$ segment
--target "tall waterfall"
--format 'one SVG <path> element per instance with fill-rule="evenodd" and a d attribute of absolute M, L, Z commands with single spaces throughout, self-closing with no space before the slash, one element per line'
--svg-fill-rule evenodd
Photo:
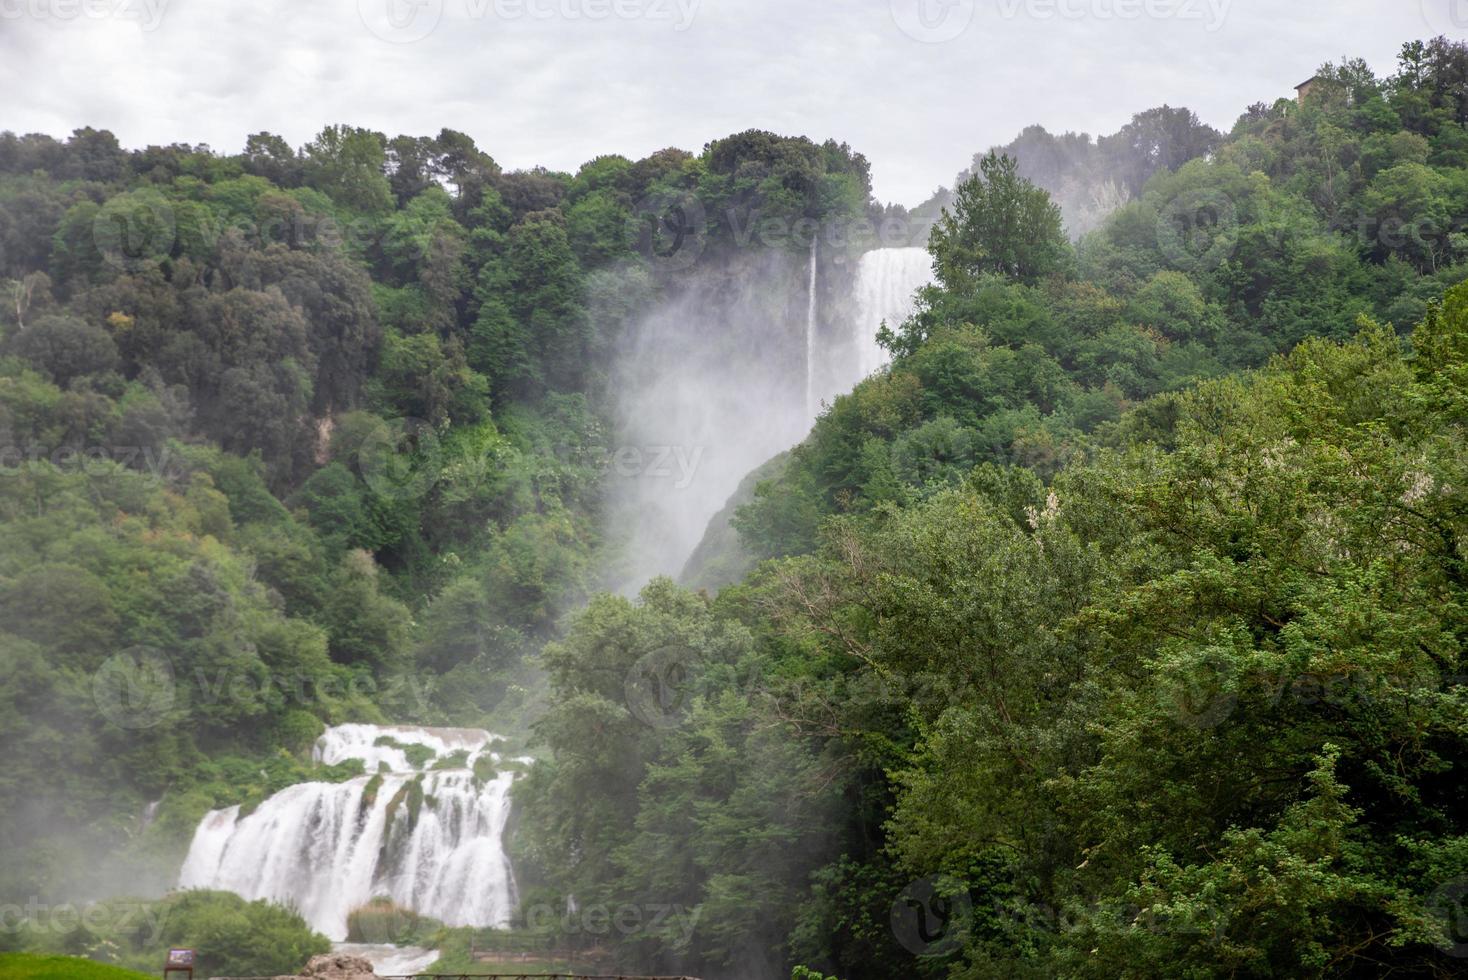
<path fill-rule="evenodd" d="M 819 412 L 820 402 L 817 387 L 817 344 L 818 340 L 817 317 L 817 250 L 818 236 L 813 235 L 810 246 L 805 344 L 806 384 L 806 414 L 813 421 Z"/>
<path fill-rule="evenodd" d="M 858 382 L 884 366 L 888 354 L 877 344 L 877 332 L 884 321 L 894 329 L 913 312 L 915 291 L 933 281 L 929 252 L 920 246 L 871 250 L 860 255 L 851 286 L 850 302 L 837 304 L 837 315 L 820 330 L 815 302 L 816 292 L 812 281 L 807 334 L 807 397 L 809 418 L 813 421 L 822 404 L 852 390 Z M 812 262 L 812 279 L 817 265 Z"/>
<path fill-rule="evenodd" d="M 502 843 L 514 772 L 484 773 L 485 766 L 502 761 L 490 748 L 497 737 L 480 730 L 348 724 L 329 728 L 316 743 L 314 758 L 326 764 L 362 759 L 367 774 L 340 783 L 308 782 L 285 788 L 242 817 L 239 806 L 208 812 L 198 826 L 179 878 L 179 887 L 222 889 L 295 906 L 312 927 L 335 940 L 346 939 L 348 912 L 380 895 L 451 925 L 500 926 L 507 924 L 515 902 L 513 873 Z"/>
<path fill-rule="evenodd" d="M 889 355 L 877 344 L 876 335 L 883 322 L 895 330 L 913 311 L 914 292 L 933 282 L 931 256 L 924 247 L 878 248 L 862 255 L 858 268 L 856 287 L 857 318 L 854 327 L 857 355 L 858 380 L 869 375 L 886 364 Z"/>

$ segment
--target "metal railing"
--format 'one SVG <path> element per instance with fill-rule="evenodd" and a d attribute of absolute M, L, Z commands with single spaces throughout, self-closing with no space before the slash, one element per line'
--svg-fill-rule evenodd
<path fill-rule="evenodd" d="M 654 976 L 619 974 L 585 974 L 561 972 L 524 974 L 454 972 L 444 973 L 419 972 L 408 974 L 381 974 L 377 980 L 700 980 L 700 978 L 682 975 L 672 976 Z M 210 977 L 209 980 L 277 980 L 273 977 Z"/>

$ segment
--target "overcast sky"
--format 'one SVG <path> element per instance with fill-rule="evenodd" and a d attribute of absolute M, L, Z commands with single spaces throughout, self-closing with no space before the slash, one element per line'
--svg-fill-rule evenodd
<path fill-rule="evenodd" d="M 1287 95 L 1323 61 L 1358 55 L 1386 74 L 1402 42 L 1441 33 L 1468 34 L 1468 0 L 68 0 L 0 0 L 0 129 L 64 135 L 82 124 L 113 130 L 126 146 L 187 141 L 237 153 L 249 133 L 268 129 L 300 146 L 326 123 L 348 122 L 388 133 L 435 134 L 442 126 L 464 130 L 507 169 L 541 164 L 566 171 L 599 154 L 613 152 L 636 158 L 668 145 L 697 151 L 710 139 L 752 127 L 847 142 L 870 159 L 877 197 L 914 205 L 967 164 L 972 155 L 1036 122 L 1054 131 L 1112 132 L 1135 112 L 1164 102 L 1188 107 L 1225 130 L 1248 104 Z"/>

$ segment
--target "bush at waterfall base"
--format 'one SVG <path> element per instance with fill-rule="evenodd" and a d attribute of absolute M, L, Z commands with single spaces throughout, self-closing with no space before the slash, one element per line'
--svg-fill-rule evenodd
<path fill-rule="evenodd" d="M 85 907 L 65 921 L 79 921 L 63 931 L 52 927 L 63 918 L 58 914 L 47 914 L 3 933 L 7 942 L 27 952 L 81 955 L 93 961 L 156 974 L 171 947 L 189 947 L 197 950 L 196 975 L 270 976 L 296 973 L 313 955 L 330 950 L 329 940 L 311 930 L 295 911 L 261 900 L 250 902 L 233 893 L 200 890 L 179 892 L 160 900 L 119 898 Z"/>
<path fill-rule="evenodd" d="M 379 895 L 365 905 L 349 910 L 347 921 L 347 941 L 363 943 L 390 943 L 398 945 L 430 945 L 428 940 L 443 928 L 443 923 L 397 904 L 390 898 Z"/>

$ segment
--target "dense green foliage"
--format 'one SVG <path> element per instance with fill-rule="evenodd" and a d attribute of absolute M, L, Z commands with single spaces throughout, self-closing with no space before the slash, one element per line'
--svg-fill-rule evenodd
<path fill-rule="evenodd" d="M 561 699 L 545 726 L 557 761 L 533 772 L 526 802 L 545 841 L 539 860 L 575 853 L 562 881 L 580 897 L 613 904 L 675 899 L 702 911 L 689 953 L 716 966 L 797 956 L 853 976 L 1099 975 L 1375 975 L 1388 964 L 1424 976 L 1441 966 L 1433 894 L 1468 874 L 1468 829 L 1457 770 L 1465 745 L 1462 408 L 1468 395 L 1468 286 L 1420 325 L 1409 357 L 1391 332 L 1369 323 L 1355 342 L 1311 341 L 1255 377 L 1215 381 L 1166 400 L 1161 439 L 1126 438 L 1065 469 L 1048 489 L 1025 471 L 989 466 L 872 526 L 836 521 L 819 555 L 776 567 L 711 601 L 655 583 L 635 606 L 621 599 L 596 602 L 546 658 Z M 952 957 L 914 961 L 886 929 L 890 906 L 904 882 L 938 874 L 960 884 L 975 910 L 964 944 Z M 621 678 L 647 667 L 646 651 L 677 650 L 683 716 L 667 727 L 623 700 Z M 630 936 L 655 964 L 671 937 Z M 1156 420 L 1129 415 L 1124 425 L 1154 429 Z"/>
<path fill-rule="evenodd" d="M 615 936 L 628 965 L 720 975 L 951 976 L 1446 976 L 1456 973 L 1468 849 L 1461 767 L 1467 759 L 1464 398 L 1468 398 L 1468 285 L 1461 230 L 1468 221 L 1468 170 L 1457 156 L 1468 46 L 1408 45 L 1398 76 L 1377 81 L 1357 63 L 1328 67 L 1307 101 L 1252 108 L 1208 156 L 1156 171 L 1139 194 L 1041 276 L 977 259 L 997 252 L 1035 195 L 999 157 L 969 183 L 932 246 L 941 276 L 911 320 L 887 332 L 894 364 L 835 403 L 735 520 L 747 549 L 774 560 L 710 598 L 655 581 L 636 600 L 598 598 L 543 655 L 554 693 L 540 732 L 554 753 L 522 786 L 521 871 L 538 875 L 536 899 L 616 907 L 664 902 L 698 913 L 691 932 L 637 926 Z"/>
<path fill-rule="evenodd" d="M 515 841 L 525 934 L 550 941 L 576 917 L 628 968 L 762 976 L 1432 976 L 1455 972 L 1447 923 L 1468 892 L 1464 627 L 1468 327 L 1468 46 L 1442 40 L 1405 46 L 1397 74 L 1378 80 L 1359 61 L 1326 66 L 1307 100 L 1252 106 L 1225 136 L 1166 106 L 1099 141 L 1032 130 L 964 175 L 930 241 L 939 278 L 907 322 L 883 329 L 894 363 L 830 407 L 804 443 L 768 466 L 697 557 L 710 583 L 763 559 L 750 575 L 710 596 L 656 579 L 635 599 L 595 593 L 616 557 L 603 533 L 614 352 L 632 321 L 669 293 L 690 254 L 714 268 L 747 245 L 806 248 L 796 229 L 901 216 L 871 201 L 866 161 L 843 145 L 746 131 L 691 153 L 595 158 L 574 174 L 504 170 L 460 132 L 415 138 L 332 125 L 299 151 L 263 132 L 235 156 L 179 145 L 124 152 L 108 132 L 0 137 L 0 896 L 57 898 L 165 890 L 200 814 L 310 778 L 347 778 L 359 767 L 313 767 L 306 752 L 324 723 L 374 721 L 533 727 L 545 756 L 516 787 Z M 209 949 L 208 970 L 265 974 L 294 969 L 324 944 L 290 911 L 210 892 L 152 902 L 160 929 L 0 933 L 7 944 L 153 967 L 161 944 Z M 467 963 L 470 930 L 441 930 L 401 909 L 367 907 L 353 916 L 357 934 L 444 940 L 448 964 Z"/>
<path fill-rule="evenodd" d="M 952 291 L 971 289 L 976 280 L 988 274 L 1029 284 L 1059 273 L 1068 253 L 1059 209 L 1044 190 L 1019 176 L 1017 163 L 1013 157 L 992 155 L 981 160 L 979 173 L 959 184 L 950 214 L 947 209 L 932 232 L 929 244 L 939 284 Z"/>
<path fill-rule="evenodd" d="M 337 779 L 353 771 L 314 772 L 305 755 L 324 723 L 389 720 L 517 727 L 535 698 L 536 673 L 523 662 L 599 581 L 609 435 L 608 356 L 621 331 L 669 286 L 655 250 L 638 250 L 649 197 L 690 195 L 707 215 L 710 250 L 738 248 L 731 235 L 758 215 L 789 222 L 864 214 L 870 194 L 865 161 L 844 147 L 751 132 L 713 143 L 700 155 L 665 150 L 639 162 L 602 156 L 573 174 L 503 171 L 460 132 L 410 138 L 333 125 L 298 153 L 273 134 L 254 134 L 238 156 L 178 145 L 125 152 L 109 132 L 80 129 L 68 140 L 0 133 L 0 570 L 0 738 L 8 761 L 0 781 L 0 894 L 56 898 L 169 885 L 198 817 L 209 807 L 257 800 L 307 774 Z M 141 819 L 147 802 L 160 800 L 155 821 Z"/>

